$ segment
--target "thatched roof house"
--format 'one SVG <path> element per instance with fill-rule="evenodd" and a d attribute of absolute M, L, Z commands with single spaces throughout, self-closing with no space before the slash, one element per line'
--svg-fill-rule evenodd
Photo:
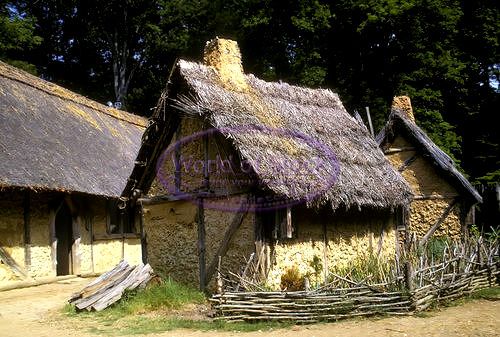
<path fill-rule="evenodd" d="M 329 255 L 332 263 L 340 262 L 336 245 L 350 244 L 333 237 L 340 230 L 365 243 L 368 222 L 378 223 L 374 230 L 392 234 L 390 248 L 395 249 L 394 223 L 387 227 L 388 216 L 380 214 L 363 223 L 356 215 L 370 217 L 371 212 L 390 212 L 407 204 L 412 197 L 409 187 L 399 174 L 393 169 L 369 134 L 344 108 L 337 94 L 327 89 L 309 89 L 282 83 L 271 83 L 243 73 L 238 47 L 234 41 L 216 39 L 207 44 L 204 64 L 181 60 L 176 65 L 168 86 L 145 134 L 145 141 L 136 162 L 148 165 L 137 165 L 131 178 L 135 182 L 129 193 L 146 195 L 145 226 L 148 238 L 148 255 L 154 267 L 191 282 L 197 277 L 189 265 L 199 263 L 201 279 L 210 280 L 216 256 L 212 258 L 204 276 L 205 251 L 197 251 L 201 258 L 192 258 L 193 244 L 182 239 L 197 237 L 198 244 L 206 248 L 206 255 L 225 255 L 226 266 L 237 266 L 243 255 L 267 250 L 268 269 L 275 263 L 273 283 L 292 262 L 305 268 L 312 255 L 320 255 L 326 266 Z M 205 159 L 207 163 L 218 158 L 236 157 L 250 165 L 253 184 L 248 184 L 246 190 L 235 192 L 233 178 L 226 179 L 223 188 L 216 186 L 218 172 L 206 172 L 198 176 L 182 170 L 182 164 L 176 163 L 173 168 L 161 153 L 175 147 L 174 160 L 191 157 Z M 273 228 L 283 225 L 278 209 L 260 213 L 258 205 L 248 206 L 253 212 L 245 217 L 221 212 L 225 205 L 244 195 L 248 198 L 263 194 L 274 195 L 295 206 L 287 208 L 282 238 L 289 238 L 288 249 L 272 240 Z M 214 194 L 218 196 L 215 207 L 195 210 L 189 211 L 185 196 L 192 199 L 209 198 Z M 192 146 L 183 141 L 208 129 L 216 130 L 199 143 Z M 322 164 L 294 170 L 289 168 L 294 163 L 312 161 Z M 290 250 L 304 250 L 302 259 L 285 262 L 286 256 L 295 256 Z M 190 231 L 196 227 L 202 230 L 197 234 Z M 330 224 L 324 230 L 321 222 Z M 172 190 L 169 185 L 175 183 L 176 190 Z M 221 241 L 221 236 L 225 231 L 227 236 Z"/>
<path fill-rule="evenodd" d="M 132 170 L 146 124 L 146 119 L 125 112 L 110 108 L 1 62 L 0 63 L 0 255 L 3 262 L 0 266 L 0 282 L 18 278 L 102 271 L 123 257 L 122 251 L 140 257 L 140 245 L 137 240 L 130 242 L 130 250 L 124 249 L 111 240 L 101 242 L 98 250 L 93 242 L 117 226 L 116 220 L 109 214 L 118 211 L 106 205 L 121 196 Z M 118 242 L 125 243 L 120 235 Z M 101 247 L 103 255 L 98 259 Z"/>
<path fill-rule="evenodd" d="M 472 185 L 457 168 L 453 160 L 433 142 L 421 128 L 416 124 L 410 100 L 407 96 L 395 97 L 388 121 L 376 138 L 377 141 L 393 165 L 403 176 L 412 188 L 414 195 L 414 200 L 411 207 L 410 230 L 426 240 L 435 232 L 438 236 L 446 236 L 457 238 L 463 233 L 467 215 L 471 215 L 471 208 L 474 204 L 482 202 L 482 198 Z"/>
<path fill-rule="evenodd" d="M 43 190 L 71 191 L 113 197 L 120 196 L 131 173 L 145 126 L 145 119 L 131 114 L 104 106 L 56 85 L 45 81 L 0 61 L 0 143 L 1 153 L 0 176 L 0 187 L 12 186 Z"/>

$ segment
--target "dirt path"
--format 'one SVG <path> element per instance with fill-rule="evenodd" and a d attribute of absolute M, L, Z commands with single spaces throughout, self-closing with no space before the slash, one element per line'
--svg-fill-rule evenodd
<path fill-rule="evenodd" d="M 394 317 L 379 319 L 354 320 L 335 323 L 301 326 L 273 331 L 262 331 L 247 333 L 225 332 L 204 332 L 184 330 L 177 330 L 148 336 L 191 336 L 196 337 L 237 336 L 252 337 L 263 336 L 290 337 L 313 336 L 317 337 L 336 336 L 340 337 L 357 336 L 500 336 L 500 301 L 480 300 L 426 314 L 422 317 Z M 97 336 L 87 332 L 89 329 L 78 329 L 68 325 L 66 320 L 59 312 L 69 295 L 90 281 L 87 279 L 72 279 L 52 284 L 29 288 L 0 292 L 0 336 L 35 336 L 45 337 L 80 336 Z"/>

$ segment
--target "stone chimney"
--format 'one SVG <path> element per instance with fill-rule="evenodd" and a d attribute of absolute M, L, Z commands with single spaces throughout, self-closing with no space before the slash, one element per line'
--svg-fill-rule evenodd
<path fill-rule="evenodd" d="M 415 123 L 415 118 L 414 116 L 412 107 L 410 97 L 406 96 L 395 96 L 393 99 L 392 105 L 392 109 L 397 109 L 405 113 L 406 117 Z"/>
<path fill-rule="evenodd" d="M 241 59 L 241 54 L 237 42 L 230 40 L 217 37 L 207 42 L 204 51 L 204 64 L 213 67 L 218 72 L 221 82 L 226 89 L 236 91 L 248 91 L 249 87 L 244 74 Z"/>

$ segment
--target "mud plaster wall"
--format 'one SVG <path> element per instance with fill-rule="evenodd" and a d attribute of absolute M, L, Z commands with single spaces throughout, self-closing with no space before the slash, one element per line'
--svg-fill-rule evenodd
<path fill-rule="evenodd" d="M 14 193 L 0 192 L 0 246 L 5 249 L 10 256 L 16 261 L 19 266 L 23 268 L 25 267 L 24 255 L 24 241 L 23 218 L 23 196 L 19 193 Z M 0 263 L 0 283 L 4 281 L 16 280 L 17 278 L 10 268 L 2 263 Z"/>
<path fill-rule="evenodd" d="M 211 209 L 205 209 L 206 239 L 206 245 L 207 267 L 213 260 L 218 261 L 218 257 L 216 253 L 225 235 L 226 230 L 232 222 L 237 213 L 235 212 L 238 208 L 240 197 L 234 195 L 233 197 L 221 199 L 211 204 Z M 222 257 L 221 262 L 222 270 L 230 270 L 233 272 L 239 272 L 241 268 L 245 266 L 248 259 L 255 250 L 255 245 L 254 241 L 255 233 L 254 227 L 255 219 L 253 212 L 248 212 L 245 216 L 239 228 L 235 233 L 230 241 L 226 255 Z M 228 207 L 233 210 L 218 210 L 223 207 Z"/>
<path fill-rule="evenodd" d="M 197 206 L 189 201 L 177 201 L 145 206 L 144 211 L 144 229 L 146 233 L 148 261 L 155 270 L 180 282 L 195 286 L 199 285 L 198 241 L 197 224 L 196 220 Z M 241 266 L 254 250 L 254 219 L 252 213 L 248 213 L 230 242 L 227 254 L 222 257 L 222 267 L 231 269 L 233 271 Z M 226 231 L 234 216 L 234 212 L 206 208 L 204 212 L 205 216 L 205 230 L 206 262 L 207 268 L 215 257 L 217 251 Z M 238 206 L 238 201 L 233 198 L 218 201 L 226 206 L 230 203 Z"/>
<path fill-rule="evenodd" d="M 208 162 L 210 191 L 227 193 L 244 189 L 252 183 L 245 172 L 248 168 L 242 166 L 239 156 L 230 142 L 220 134 L 210 134 L 208 138 Z M 180 175 L 180 191 L 190 193 L 198 191 L 204 184 L 203 168 L 205 164 L 203 138 L 200 136 L 184 143 L 179 147 Z M 161 169 L 155 178 L 147 196 L 169 195 L 175 193 L 175 177 L 174 150 L 162 157 Z M 181 121 L 180 126 L 172 141 L 174 143 L 203 130 L 203 122 L 201 118 L 185 117 Z"/>
<path fill-rule="evenodd" d="M 97 198 L 89 198 L 90 209 L 86 210 L 79 218 L 80 224 L 79 232 L 80 242 L 78 249 L 81 264 L 80 273 L 101 273 L 110 269 L 122 259 L 122 239 L 94 241 L 94 248 L 91 244 L 88 217 L 94 224 L 94 232 L 105 233 L 106 229 L 105 200 Z M 50 230 L 50 217 L 49 202 L 55 198 L 61 199 L 61 195 L 31 192 L 30 207 L 30 265 L 27 271 L 28 276 L 33 278 L 55 276 L 57 272 L 53 269 Z M 16 262 L 20 267 L 26 269 L 25 260 L 23 200 L 24 196 L 23 192 L 17 191 L 2 191 L 0 195 L 0 244 Z M 141 262 L 142 258 L 140 239 L 125 239 L 124 244 L 125 257 L 129 263 L 134 264 Z M 0 283 L 20 280 L 5 264 L 0 264 Z M 92 250 L 93 248 L 94 265 L 92 265 Z"/>
<path fill-rule="evenodd" d="M 31 243 L 30 247 L 31 263 L 29 270 L 29 274 L 32 278 L 47 276 L 55 276 L 56 273 L 52 265 L 52 252 L 50 244 L 51 241 L 49 229 L 49 209 L 47 200 L 50 198 L 50 194 L 46 193 L 31 193 L 30 210 L 30 229 Z M 22 212 L 21 214 L 21 219 L 23 219 Z M 24 228 L 22 224 L 20 228 Z"/>
<path fill-rule="evenodd" d="M 146 234 L 147 242 L 147 251 L 148 261 L 155 271 L 164 275 L 172 277 L 175 280 L 186 284 L 197 285 L 199 280 L 198 275 L 197 227 L 195 218 L 197 209 L 196 205 L 187 201 L 178 201 L 174 202 L 167 202 L 159 204 L 144 206 L 144 230 Z"/>
<path fill-rule="evenodd" d="M 268 285 L 274 289 L 279 289 L 282 275 L 290 268 L 297 266 L 302 276 L 309 274 L 310 283 L 324 282 L 324 271 L 317 275 L 310 264 L 316 255 L 324 266 L 325 248 L 324 231 L 323 227 L 326 221 L 326 232 L 327 242 L 326 253 L 328 270 L 346 267 L 355 260 L 365 257 L 372 252 L 377 255 L 380 236 L 383 228 L 383 239 L 379 257 L 383 260 L 392 260 L 395 256 L 395 244 L 394 215 L 389 212 L 372 212 L 366 210 L 335 215 L 324 211 L 318 212 L 312 209 L 305 209 L 301 208 L 297 211 L 292 211 L 292 216 L 297 228 L 297 238 L 277 242 L 274 246 L 274 263 L 268 275 Z"/>
<path fill-rule="evenodd" d="M 410 216 L 410 231 L 416 233 L 418 237 L 422 237 L 438 219 L 455 197 L 460 196 L 455 188 L 445 180 L 439 172 L 430 161 L 430 159 L 418 154 L 417 159 L 402 172 L 402 175 L 411 187 L 415 195 L 438 195 L 445 196 L 445 199 L 423 200 L 416 200 L 411 203 Z M 454 211 L 450 213 L 444 223 L 435 232 L 434 236 L 448 236 L 452 238 L 456 238 L 460 237 L 461 231 L 461 224 L 459 207 L 455 207 Z M 387 157 L 393 166 L 397 169 L 409 158 L 415 155 L 416 151 L 406 151 L 387 155 Z M 401 136 L 397 136 L 389 147 L 401 148 L 399 147 L 410 147 L 413 145 Z"/>
<path fill-rule="evenodd" d="M 201 136 L 197 138 L 187 142 L 180 147 L 181 179 L 180 190 L 184 192 L 190 192 L 203 185 L 203 141 Z M 175 175 L 174 154 L 174 150 L 166 156 L 162 156 L 161 170 L 157 173 L 160 175 L 155 178 L 148 193 L 149 196 L 153 196 L 171 194 L 175 191 L 175 184 L 174 179 Z M 180 126 L 172 140 L 173 143 L 202 130 L 203 126 L 201 118 L 192 118 L 184 117 L 181 121 Z M 165 185 L 169 185 L 167 189 Z"/>
<path fill-rule="evenodd" d="M 135 265 L 142 262 L 142 256 L 140 239 L 131 238 L 123 239 L 119 239 L 94 240 L 91 248 L 90 243 L 90 233 L 85 228 L 81 228 L 81 236 L 82 240 L 80 246 L 80 250 L 82 253 L 82 273 L 90 273 L 88 272 L 100 273 L 105 272 L 124 259 L 131 265 Z M 106 202 L 103 198 L 91 203 L 90 213 L 92 218 L 93 234 L 106 234 Z M 94 265 L 92 270 L 91 254 L 89 253 L 93 250 L 93 258 Z M 85 227 L 83 223 L 81 227 Z"/>

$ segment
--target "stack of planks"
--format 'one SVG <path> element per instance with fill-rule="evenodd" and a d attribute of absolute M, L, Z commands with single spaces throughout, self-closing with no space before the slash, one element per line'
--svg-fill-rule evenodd
<path fill-rule="evenodd" d="M 138 288 L 144 288 L 150 280 L 154 277 L 152 267 L 148 264 L 140 264 L 136 266 L 130 266 L 126 261 L 122 261 L 112 269 L 91 282 L 84 288 L 71 296 L 68 302 L 72 304 L 79 310 L 90 310 L 100 311 L 106 308 L 120 299 L 126 290 L 132 290 Z"/>

